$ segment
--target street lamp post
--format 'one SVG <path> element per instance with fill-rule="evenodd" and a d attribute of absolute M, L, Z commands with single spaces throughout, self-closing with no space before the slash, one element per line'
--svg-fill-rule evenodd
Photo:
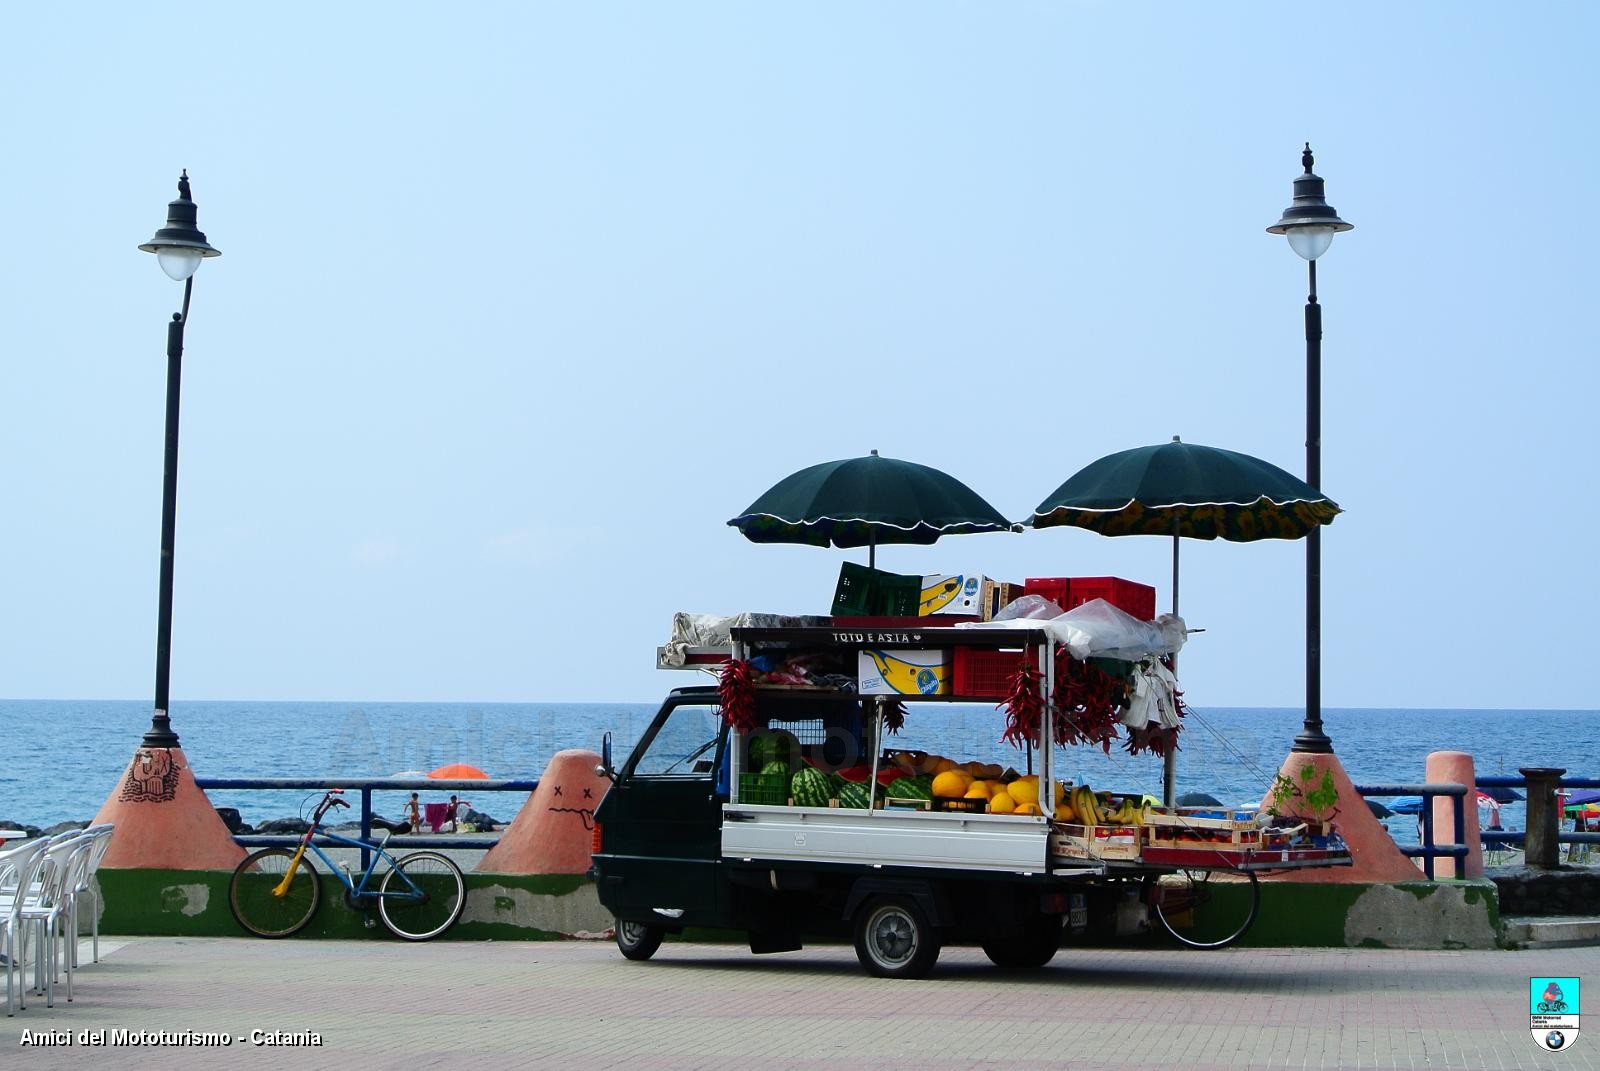
<path fill-rule="evenodd" d="M 184 282 L 183 306 L 168 325 L 164 469 L 155 694 L 151 729 L 142 737 L 145 748 L 176 748 L 180 740 L 171 728 L 169 714 L 169 686 L 181 364 L 184 329 L 187 319 L 194 274 L 203 259 L 220 255 L 220 251 L 210 246 L 196 224 L 197 208 L 192 198 L 185 168 L 178 182 L 179 197 L 169 203 L 167 224 L 138 249 L 155 254 L 163 271 L 173 280 Z"/>
<path fill-rule="evenodd" d="M 1335 233 L 1353 229 L 1324 200 L 1324 181 L 1312 172 L 1313 158 L 1308 142 L 1302 156 L 1304 172 L 1293 181 L 1293 203 L 1267 232 L 1286 236 L 1293 251 L 1309 263 L 1309 292 L 1305 309 L 1307 417 L 1307 483 L 1320 490 L 1320 418 L 1321 310 L 1316 293 L 1316 260 L 1328 249 Z M 1320 696 L 1320 598 L 1321 581 L 1320 526 L 1314 527 L 1307 538 L 1306 599 L 1306 710 L 1303 731 L 1296 737 L 1291 751 L 1303 753 L 1332 753 L 1332 744 L 1322 727 Z"/>

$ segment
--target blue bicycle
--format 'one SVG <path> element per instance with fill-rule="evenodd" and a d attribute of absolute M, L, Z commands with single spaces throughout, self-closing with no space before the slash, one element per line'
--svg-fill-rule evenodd
<path fill-rule="evenodd" d="M 412 941 L 428 940 L 445 932 L 459 919 L 464 907 L 465 882 L 460 868 L 442 853 L 421 850 L 397 858 L 385 850 L 391 834 L 409 832 L 410 824 L 373 817 L 373 824 L 386 831 L 381 842 L 373 843 L 322 830 L 321 820 L 332 807 L 349 807 L 338 788 L 329 790 L 316 808 L 309 828 L 296 849 L 266 848 L 251 854 L 235 869 L 230 882 L 229 903 L 234 917 L 249 933 L 266 938 L 284 938 L 301 931 L 311 920 L 319 906 L 322 882 L 318 870 L 305 855 L 309 847 L 344 885 L 346 902 L 353 910 L 368 911 L 375 905 L 384 926 L 397 936 Z M 314 838 L 330 843 L 372 851 L 371 861 L 358 882 L 326 855 Z M 374 876 L 381 859 L 389 866 L 375 885 Z"/>

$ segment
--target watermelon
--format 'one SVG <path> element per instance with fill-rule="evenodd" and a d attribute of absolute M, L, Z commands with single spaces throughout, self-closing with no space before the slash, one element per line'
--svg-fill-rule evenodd
<path fill-rule="evenodd" d="M 782 760 L 773 760 L 760 768 L 759 773 L 763 776 L 779 776 L 788 779 L 790 772 L 788 763 Z"/>
<path fill-rule="evenodd" d="M 924 783 L 921 778 L 909 778 L 901 777 L 888 785 L 886 791 L 887 796 L 891 798 L 908 799 L 932 799 L 931 782 Z"/>
<path fill-rule="evenodd" d="M 859 764 L 854 766 L 841 768 L 836 775 L 846 782 L 863 783 L 871 777 L 871 767 L 865 764 Z"/>
<path fill-rule="evenodd" d="M 790 793 L 795 806 L 816 807 L 826 807 L 831 796 L 831 791 L 827 775 L 815 768 L 807 767 L 796 772 L 790 782 Z"/>
<path fill-rule="evenodd" d="M 797 738 L 791 733 L 782 729 L 756 730 L 750 737 L 749 751 L 752 767 L 760 769 L 775 761 L 783 761 L 787 770 L 799 756 L 800 750 Z"/>
<path fill-rule="evenodd" d="M 869 809 L 871 801 L 870 794 L 865 784 L 847 782 L 838 791 L 837 798 L 841 807 Z"/>

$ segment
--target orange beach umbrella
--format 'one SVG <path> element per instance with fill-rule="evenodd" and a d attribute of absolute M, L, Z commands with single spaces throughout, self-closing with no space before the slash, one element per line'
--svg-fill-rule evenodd
<path fill-rule="evenodd" d="M 429 772 L 426 776 L 431 779 L 489 779 L 489 775 L 477 767 L 462 763 L 454 763 L 439 767 Z"/>

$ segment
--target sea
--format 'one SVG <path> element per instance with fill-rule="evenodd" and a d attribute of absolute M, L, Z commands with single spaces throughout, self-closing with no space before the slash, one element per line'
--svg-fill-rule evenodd
<path fill-rule="evenodd" d="M 499 779 L 537 778 L 555 752 L 573 747 L 599 751 L 603 733 L 610 732 L 619 761 L 649 725 L 657 705 L 621 703 L 557 704 L 194 701 L 173 703 L 170 717 L 193 771 L 199 778 L 384 776 L 425 772 L 455 761 L 468 763 Z M 1428 752 L 1446 750 L 1470 752 L 1480 775 L 1515 775 L 1519 767 L 1565 767 L 1571 776 L 1600 777 L 1600 710 L 1324 709 L 1324 729 L 1356 784 L 1421 783 Z M 112 794 L 151 720 L 149 701 L 0 700 L 0 737 L 10 758 L 0 768 L 0 818 L 36 826 L 89 819 Z M 1300 709 L 1208 707 L 1193 709 L 1181 733 L 1177 765 L 1177 792 L 1206 792 L 1229 806 L 1255 805 L 1268 791 L 1304 720 Z M 987 704 L 914 705 L 896 744 L 953 757 L 1025 767 L 1024 755 L 1000 740 L 1001 715 Z M 1078 783 L 1120 791 L 1162 792 L 1160 758 L 1080 747 L 1060 750 L 1057 769 Z M 210 790 L 214 805 L 237 808 L 247 823 L 298 815 L 320 794 L 300 791 Z M 471 801 L 477 811 L 508 820 L 523 802 L 513 793 L 482 793 Z M 1401 815 L 1385 821 L 1398 843 L 1416 843 L 1416 818 Z M 405 794 L 375 793 L 374 809 L 398 817 Z M 1506 829 L 1523 829 L 1523 806 L 1515 802 L 1501 809 Z"/>

